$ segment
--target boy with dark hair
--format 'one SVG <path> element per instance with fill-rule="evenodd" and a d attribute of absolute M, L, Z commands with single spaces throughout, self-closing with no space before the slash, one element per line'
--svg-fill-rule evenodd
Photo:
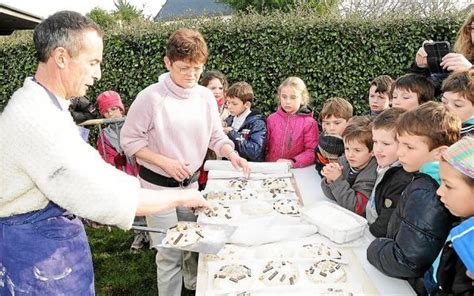
<path fill-rule="evenodd" d="M 442 247 L 455 219 L 443 205 L 436 193 L 440 183 L 439 174 L 439 162 L 437 161 L 448 146 L 453 144 L 459 139 L 460 120 L 440 103 L 428 102 L 413 110 L 405 113 L 401 116 L 397 124 L 397 137 L 399 144 L 397 153 L 404 170 L 414 174 L 413 180 L 403 192 L 394 213 L 389 221 L 386 238 L 377 238 L 369 246 L 367 252 L 368 261 L 378 269 L 389 276 L 406 279 L 418 293 L 424 293 L 423 276 L 437 256 Z"/>
<path fill-rule="evenodd" d="M 460 118 L 462 123 L 461 133 L 461 137 L 468 135 L 474 136 L 474 69 L 466 69 L 466 70 L 455 72 L 449 75 L 447 79 L 443 81 L 442 90 L 443 92 L 441 101 L 446 107 Z"/>
<path fill-rule="evenodd" d="M 434 85 L 432 81 L 428 78 L 424 76 L 416 74 L 411 73 L 402 76 L 397 79 L 393 85 L 392 92 L 391 90 L 392 107 L 398 107 L 408 111 L 412 110 L 422 104 L 426 102 L 430 101 L 434 99 Z"/>
<path fill-rule="evenodd" d="M 369 224 L 369 231 L 376 237 L 385 237 L 387 232 L 387 225 L 398 203 L 402 192 L 411 181 L 414 176 L 410 173 L 406 172 L 398 159 L 397 153 L 398 143 L 396 137 L 396 133 L 397 121 L 399 117 L 405 110 L 398 108 L 391 108 L 384 111 L 374 119 L 372 130 L 373 147 L 374 155 L 377 161 L 377 178 L 366 208 L 366 218 Z"/>
<path fill-rule="evenodd" d="M 363 114 L 368 115 L 375 116 L 379 114 L 388 108 L 389 108 L 390 98 L 390 92 L 392 88 L 394 81 L 390 76 L 386 75 L 381 75 L 372 80 L 370 84 L 369 91 L 369 98 L 368 96 L 370 110 Z"/>
<path fill-rule="evenodd" d="M 226 118 L 225 123 L 224 131 L 233 142 L 236 150 L 242 157 L 250 161 L 261 162 L 265 160 L 265 150 L 267 130 L 264 116 L 257 110 L 251 110 L 251 106 L 254 95 L 251 85 L 245 82 L 237 82 L 230 87 L 227 93 L 227 103 L 230 116 Z"/>
<path fill-rule="evenodd" d="M 324 177 L 321 182 L 321 186 L 323 191 L 327 197 L 336 201 L 339 205 L 360 215 L 365 217 L 365 208 L 376 179 L 376 168 L 377 164 L 372 151 L 373 147 L 371 127 L 371 120 L 369 116 L 358 116 L 351 119 L 348 124 L 342 135 L 345 149 L 345 154 L 339 158 L 339 163 L 330 163 L 325 166 L 321 172 Z"/>

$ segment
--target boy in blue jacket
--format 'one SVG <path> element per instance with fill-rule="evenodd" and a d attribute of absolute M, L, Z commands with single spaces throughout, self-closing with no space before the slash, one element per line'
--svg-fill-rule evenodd
<path fill-rule="evenodd" d="M 450 147 L 443 156 L 440 166 L 440 170 L 441 184 L 437 192 L 441 201 L 448 210 L 454 215 L 460 217 L 465 220 L 450 231 L 448 238 L 442 250 L 433 264 L 431 269 L 425 275 L 425 286 L 430 295 L 474 295 L 474 282 L 472 274 L 474 273 L 474 229 L 474 138 L 467 136 L 462 139 Z"/>
<path fill-rule="evenodd" d="M 377 238 L 369 246 L 367 252 L 368 261 L 378 269 L 387 275 L 408 280 L 417 293 L 424 294 L 423 276 L 437 256 L 443 245 L 454 222 L 455 218 L 443 205 L 436 193 L 440 183 L 439 174 L 439 159 L 447 147 L 455 143 L 459 137 L 461 124 L 459 118 L 444 107 L 441 103 L 428 102 L 413 110 L 408 111 L 401 116 L 397 124 L 397 139 L 399 143 L 397 153 L 404 170 L 414 174 L 413 180 L 402 193 L 400 200 L 388 224 L 386 238 Z"/>
<path fill-rule="evenodd" d="M 224 127 L 224 131 L 235 145 L 235 149 L 241 157 L 249 161 L 262 162 L 265 160 L 265 151 L 267 130 L 265 117 L 257 110 L 251 110 L 251 106 L 254 95 L 251 85 L 245 82 L 237 82 L 230 87 L 227 93 L 227 105 L 230 115 L 225 120 L 226 127 Z"/>

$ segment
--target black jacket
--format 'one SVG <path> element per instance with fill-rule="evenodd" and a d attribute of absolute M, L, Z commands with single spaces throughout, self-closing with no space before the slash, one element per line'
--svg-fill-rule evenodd
<path fill-rule="evenodd" d="M 474 295 L 474 289 L 473 280 L 466 275 L 467 268 L 462 262 L 453 248 L 451 241 L 449 241 L 444 245 L 443 249 L 437 274 L 438 288 L 437 295 L 464 295 L 462 296 Z"/>
<path fill-rule="evenodd" d="M 229 139 L 233 141 L 236 150 L 240 156 L 249 161 L 262 162 L 265 160 L 266 143 L 267 130 L 265 117 L 257 110 L 252 110 L 250 114 L 246 118 L 239 130 L 233 130 L 228 133 Z M 230 116 L 225 119 L 227 126 L 231 126 L 234 118 L 234 116 Z"/>
<path fill-rule="evenodd" d="M 71 99 L 70 102 L 69 110 L 76 124 L 79 124 L 90 119 L 94 119 L 98 117 L 98 113 L 95 107 L 86 96 L 82 97 L 76 97 Z"/>
<path fill-rule="evenodd" d="M 387 230 L 387 238 L 376 238 L 369 246 L 367 250 L 367 258 L 370 263 L 388 276 L 407 279 L 412 285 L 416 284 L 424 290 L 423 284 L 419 285 L 419 280 L 430 267 L 442 248 L 455 219 L 443 205 L 436 193 L 439 184 L 429 175 L 422 173 L 415 173 L 414 179 L 403 192 L 398 205 L 389 222 Z"/>
<path fill-rule="evenodd" d="M 387 237 L 387 227 L 391 217 L 399 202 L 402 193 L 408 185 L 413 179 L 413 174 L 407 172 L 400 166 L 390 168 L 386 171 L 382 179 L 378 184 L 375 191 L 375 199 L 376 209 L 378 216 L 376 220 L 369 227 L 370 232 L 376 237 Z"/>

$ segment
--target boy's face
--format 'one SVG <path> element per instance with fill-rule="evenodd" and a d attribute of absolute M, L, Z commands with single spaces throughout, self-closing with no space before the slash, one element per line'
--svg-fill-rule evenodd
<path fill-rule="evenodd" d="M 227 97 L 227 105 L 229 112 L 232 116 L 238 116 L 241 114 L 250 107 L 251 103 L 249 102 L 243 103 L 243 101 L 236 97 Z"/>
<path fill-rule="evenodd" d="M 301 106 L 302 102 L 302 97 L 300 93 L 296 92 L 293 88 L 289 86 L 285 86 L 280 89 L 279 97 L 280 99 L 280 104 L 283 110 L 285 110 L 287 113 L 294 114 L 298 111 Z"/>
<path fill-rule="evenodd" d="M 423 164 L 436 160 L 435 148 L 430 151 L 427 143 L 426 137 L 406 134 L 397 135 L 398 145 L 397 154 L 400 161 L 405 171 L 410 172 L 415 172 L 419 170 Z"/>
<path fill-rule="evenodd" d="M 461 120 L 462 123 L 474 116 L 474 106 L 471 101 L 468 100 L 459 94 L 452 92 L 444 92 L 441 100 L 445 107 L 449 110 L 457 115 Z"/>
<path fill-rule="evenodd" d="M 373 154 L 364 143 L 360 143 L 359 141 L 355 140 L 351 141 L 347 141 L 344 138 L 345 154 L 346 158 L 352 168 L 361 169 L 367 166 L 373 155 Z"/>
<path fill-rule="evenodd" d="M 372 85 L 369 90 L 369 104 L 371 111 L 378 113 L 379 113 L 388 108 L 389 106 L 389 98 L 387 94 L 386 93 L 382 93 L 376 92 L 377 86 L 373 85 Z"/>
<path fill-rule="evenodd" d="M 392 99 L 392 107 L 396 107 L 401 108 L 408 111 L 412 110 L 419 106 L 418 98 L 418 94 L 409 90 L 407 90 L 399 88 L 395 88 L 393 92 Z"/>
<path fill-rule="evenodd" d="M 398 147 L 398 143 L 396 140 L 396 133 L 394 129 L 390 130 L 384 129 L 372 129 L 373 145 L 373 152 L 379 166 L 382 167 L 386 167 L 392 164 L 398 160 L 397 151 Z"/>
<path fill-rule="evenodd" d="M 118 118 L 122 118 L 123 116 L 121 109 L 118 107 L 114 107 L 116 106 L 112 107 L 111 107 L 104 111 L 102 115 L 107 119 Z"/>
<path fill-rule="evenodd" d="M 453 168 L 450 164 L 445 161 L 440 161 L 440 172 L 441 184 L 437 191 L 437 193 L 446 208 L 454 215 L 460 217 L 469 217 L 474 215 L 474 188 L 468 184 L 459 171 Z"/>
<path fill-rule="evenodd" d="M 222 83 L 219 79 L 215 78 L 211 80 L 210 80 L 207 86 L 206 87 L 211 90 L 216 100 L 217 100 L 221 99 L 224 95 L 224 88 Z"/>
<path fill-rule="evenodd" d="M 192 63 L 185 61 L 175 61 L 171 62 L 168 57 L 165 56 L 164 60 L 166 68 L 170 72 L 171 80 L 179 86 L 186 89 L 191 88 L 197 85 L 200 76 L 204 68 L 204 63 Z"/>
<path fill-rule="evenodd" d="M 324 132 L 328 134 L 337 135 L 341 136 L 345 129 L 347 125 L 347 120 L 342 118 L 338 118 L 333 115 L 330 116 L 323 119 L 322 120 L 322 127 Z"/>

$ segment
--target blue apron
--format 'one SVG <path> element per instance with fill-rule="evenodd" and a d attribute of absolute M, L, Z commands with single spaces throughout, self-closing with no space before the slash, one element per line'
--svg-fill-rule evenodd
<path fill-rule="evenodd" d="M 8 217 L 0 218 L 0 295 L 95 295 L 93 268 L 90 250 L 82 222 L 77 218 L 55 204 L 50 202 L 46 207 L 40 210 Z"/>

